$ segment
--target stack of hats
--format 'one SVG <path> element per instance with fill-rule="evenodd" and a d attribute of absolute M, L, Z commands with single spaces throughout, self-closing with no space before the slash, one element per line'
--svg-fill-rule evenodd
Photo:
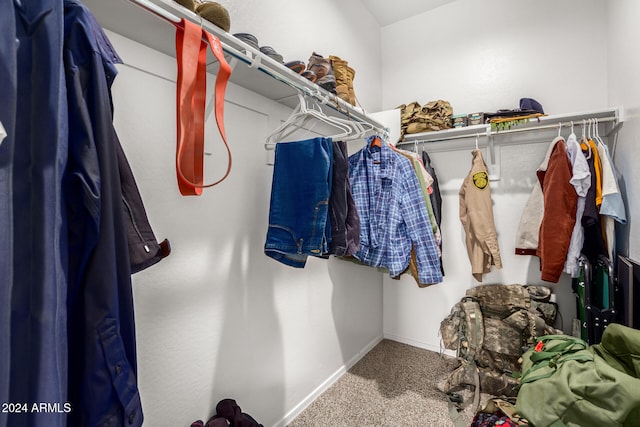
<path fill-rule="evenodd" d="M 227 32 L 230 30 L 230 16 L 228 11 L 220 4 L 214 1 L 198 0 L 174 0 L 178 3 L 201 16 L 203 18 L 211 22 L 215 25 Z"/>
<path fill-rule="evenodd" d="M 494 113 L 485 113 L 486 120 L 491 124 L 492 130 L 497 130 L 497 131 L 509 129 L 519 124 L 526 123 L 531 119 L 540 117 L 545 115 L 542 105 L 534 99 L 530 98 L 521 98 L 519 102 L 519 108 L 513 109 L 502 109 L 498 110 Z"/>
<path fill-rule="evenodd" d="M 234 36 L 255 49 L 258 50 L 260 49 L 257 37 L 251 34 L 247 33 L 235 33 Z"/>
<path fill-rule="evenodd" d="M 201 1 L 196 6 L 195 12 L 205 19 L 211 22 L 222 29 L 227 33 L 230 29 L 230 17 L 228 11 L 223 6 L 216 2 L 210 1 Z"/>
<path fill-rule="evenodd" d="M 257 37 L 249 33 L 235 33 L 234 36 L 247 44 L 257 50 L 279 63 L 284 64 L 283 56 L 276 51 L 273 47 L 269 46 L 264 46 L 260 47 Z"/>
<path fill-rule="evenodd" d="M 259 50 L 263 53 L 277 62 L 284 64 L 284 60 L 282 55 L 275 51 L 276 50 L 269 46 L 261 46 Z"/>

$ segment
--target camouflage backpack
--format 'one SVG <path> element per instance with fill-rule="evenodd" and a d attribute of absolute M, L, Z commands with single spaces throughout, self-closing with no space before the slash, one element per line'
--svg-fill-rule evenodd
<path fill-rule="evenodd" d="M 478 404 L 480 391 L 498 396 L 516 397 L 519 383 L 513 374 L 521 371 L 520 358 L 525 350 L 534 343 L 540 335 L 562 333 L 551 326 L 555 323 L 556 309 L 555 303 L 549 303 L 550 289 L 541 286 L 527 287 L 520 285 L 482 285 L 467 290 L 465 297 L 452 308 L 450 315 L 441 322 L 440 332 L 445 348 L 456 351 L 460 366 L 452 372 L 445 385 L 445 391 L 453 401 L 461 402 L 458 392 L 463 389 L 470 388 L 474 389 L 474 406 Z"/>

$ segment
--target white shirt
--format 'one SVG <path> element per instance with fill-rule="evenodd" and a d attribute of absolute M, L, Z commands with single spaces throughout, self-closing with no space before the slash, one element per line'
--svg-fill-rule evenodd
<path fill-rule="evenodd" d="M 615 229 L 614 220 L 625 225 L 627 221 L 625 208 L 621 193 L 619 190 L 617 173 L 615 169 L 606 146 L 602 146 L 602 150 L 601 161 L 603 165 L 603 200 L 600 209 L 601 219 L 604 225 L 607 242 L 607 246 L 609 257 L 613 261 L 613 249 L 615 246 Z M 610 185 L 615 187 L 615 191 L 605 194 L 604 189 L 604 166 L 605 162 L 611 170 Z M 598 150 L 600 154 L 600 145 Z"/>
<path fill-rule="evenodd" d="M 574 187 L 578 196 L 576 215 L 576 222 L 572 234 L 565 264 L 564 271 L 574 277 L 578 277 L 578 258 L 582 249 L 584 241 L 584 230 L 581 221 L 582 216 L 584 212 L 586 201 L 586 195 L 591 185 L 591 175 L 588 163 L 577 140 L 576 136 L 573 132 L 568 138 L 566 144 L 568 153 L 572 166 L 572 178 L 570 181 Z"/>

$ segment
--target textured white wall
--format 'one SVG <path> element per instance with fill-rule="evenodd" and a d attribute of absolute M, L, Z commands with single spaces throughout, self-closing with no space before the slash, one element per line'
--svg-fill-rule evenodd
<path fill-rule="evenodd" d="M 450 101 L 456 113 L 468 113 L 518 107 L 520 97 L 530 97 L 538 100 L 549 114 L 589 110 L 603 106 L 606 102 L 606 41 L 605 2 L 600 0 L 528 1 L 488 0 L 484 1 L 458 0 L 427 12 L 382 28 L 383 108 L 388 109 L 414 101 L 424 103 L 441 98 Z"/>
<path fill-rule="evenodd" d="M 301 60 L 306 63 L 309 57 L 314 51 L 324 56 L 335 55 L 347 60 L 356 72 L 354 87 L 359 101 L 367 111 L 379 111 L 381 107 L 381 74 L 380 29 L 372 15 L 359 1 L 325 0 L 309 2 L 302 2 L 291 0 L 245 0 L 241 1 L 219 0 L 229 10 L 231 17 L 231 33 L 248 32 L 258 37 L 260 46 L 271 46 L 284 56 L 285 60 Z"/>
<path fill-rule="evenodd" d="M 637 54 L 637 44 L 640 39 L 640 29 L 637 24 L 640 20 L 640 3 L 633 0 L 608 1 L 608 26 L 610 33 L 608 48 L 609 53 L 608 62 L 609 77 L 608 81 L 609 103 L 613 105 L 624 105 L 626 119 L 618 137 L 614 159 L 616 167 L 623 177 L 622 185 L 626 195 L 628 226 L 619 228 L 620 252 L 640 262 L 640 233 L 638 225 L 640 218 L 640 210 L 638 206 L 640 199 L 640 181 L 638 173 L 638 159 L 640 159 L 640 79 L 640 58 Z"/>
<path fill-rule="evenodd" d="M 175 60 L 113 33 L 108 34 L 124 61 L 113 88 L 116 128 L 137 180 L 152 225 L 159 239 L 169 238 L 174 252 L 166 259 L 133 277 L 137 329 L 139 384 L 147 426 L 182 426 L 214 414 L 216 402 L 226 397 L 235 398 L 242 409 L 267 426 L 281 425 L 324 384 L 330 381 L 382 337 L 382 280 L 377 270 L 338 260 L 309 259 L 306 269 L 289 268 L 263 255 L 267 225 L 272 171 L 263 145 L 266 135 L 288 116 L 290 109 L 232 84 L 227 90 L 225 120 L 227 133 L 233 156 L 233 169 L 227 180 L 198 197 L 179 196 L 174 169 L 175 143 Z M 205 150 L 213 154 L 205 159 L 206 182 L 221 176 L 226 166 L 226 157 L 212 117 L 207 121 Z"/>
<path fill-rule="evenodd" d="M 547 113 L 554 114 L 586 111 L 607 107 L 607 39 L 606 2 L 597 0 L 538 1 L 534 2 L 499 0 L 482 1 L 459 0 L 382 29 L 383 77 L 383 105 L 389 108 L 416 100 L 422 103 L 439 98 L 451 101 L 455 112 L 494 111 L 500 108 L 516 108 L 520 97 L 532 97 L 541 102 Z M 444 245 L 445 282 L 422 290 L 408 277 L 398 281 L 384 278 L 384 336 L 438 351 L 440 322 L 469 287 L 479 284 L 471 276 L 459 214 L 458 190 L 470 167 L 473 142 L 451 141 L 430 147 L 436 151 L 431 157 L 444 191 L 442 232 Z M 514 255 L 515 238 L 520 218 L 535 179 L 535 171 L 555 133 L 528 135 L 526 139 L 539 142 L 527 145 L 505 146 L 500 149 L 500 180 L 491 182 L 495 221 L 504 268 L 485 276 L 483 283 L 541 283 L 538 258 Z M 553 286 L 563 313 L 564 329 L 568 332 L 575 307 L 568 275 L 563 275 L 559 284 Z M 455 147 L 459 149 L 447 153 L 441 150 Z"/>

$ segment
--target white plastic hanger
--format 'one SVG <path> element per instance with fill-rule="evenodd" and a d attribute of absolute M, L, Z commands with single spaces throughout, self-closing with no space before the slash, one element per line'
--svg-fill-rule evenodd
<path fill-rule="evenodd" d="M 353 140 L 361 138 L 368 130 L 372 130 L 374 128 L 371 124 L 357 120 L 352 120 L 348 118 L 333 116 L 326 116 L 322 111 L 316 101 L 317 113 L 323 116 L 337 126 L 344 126 L 348 129 L 349 133 L 348 135 L 326 135 L 334 139 L 340 139 L 344 141 Z M 370 129 L 365 129 L 364 125 L 365 125 Z"/>
<path fill-rule="evenodd" d="M 596 117 L 595 122 L 595 135 L 597 143 L 602 145 L 604 148 L 605 144 L 603 140 L 600 136 L 599 131 L 598 120 Z"/>
<path fill-rule="evenodd" d="M 289 135 L 297 130 L 301 129 L 310 120 L 317 120 L 330 125 L 340 130 L 340 133 L 330 136 L 333 138 L 342 138 L 350 135 L 352 131 L 350 127 L 342 122 L 330 117 L 319 111 L 313 108 L 308 108 L 306 100 L 301 93 L 298 94 L 299 104 L 287 120 L 277 128 L 266 138 L 265 149 L 273 149 L 276 143 L 284 140 Z"/>
<path fill-rule="evenodd" d="M 586 159 L 590 159 L 592 154 L 591 151 L 591 147 L 586 136 L 586 122 L 583 118 L 582 123 L 582 130 L 581 143 L 585 143 L 587 145 L 588 149 L 588 155 L 587 153 Z"/>

